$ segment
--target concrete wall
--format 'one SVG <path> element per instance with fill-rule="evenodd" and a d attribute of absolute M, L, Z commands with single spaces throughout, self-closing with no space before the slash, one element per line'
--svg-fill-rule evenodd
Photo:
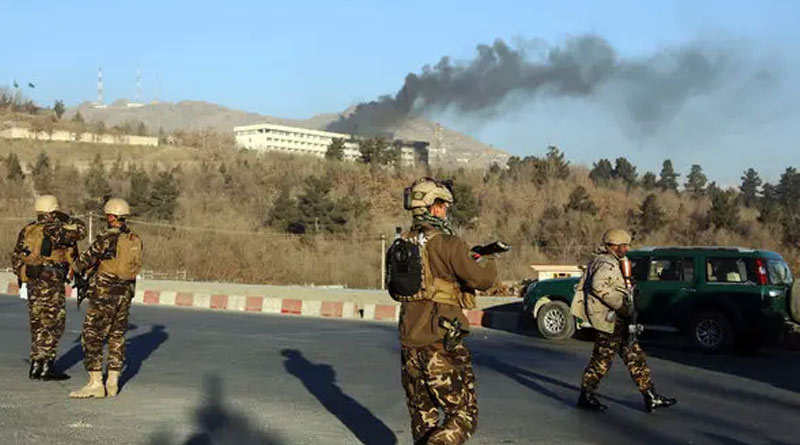
<path fill-rule="evenodd" d="M 105 134 L 101 136 L 88 132 L 78 133 L 62 130 L 56 130 L 49 134 L 46 132 L 34 132 L 29 129 L 20 127 L 13 127 L 0 131 L 0 137 L 12 139 L 29 139 L 49 141 L 69 141 L 95 143 L 132 145 L 153 146 L 158 146 L 158 137 L 153 137 L 130 135 L 117 135 Z"/>

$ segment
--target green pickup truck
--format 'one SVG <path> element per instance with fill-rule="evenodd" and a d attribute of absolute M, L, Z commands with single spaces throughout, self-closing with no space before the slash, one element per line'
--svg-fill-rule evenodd
<path fill-rule="evenodd" d="M 735 247 L 656 247 L 631 250 L 627 255 L 633 265 L 633 275 L 637 286 L 636 303 L 640 322 L 651 327 L 663 327 L 679 330 L 687 334 L 697 348 L 707 352 L 719 352 L 728 350 L 736 344 L 751 348 L 779 334 L 791 318 L 800 324 L 800 286 L 795 286 L 789 267 L 780 255 L 771 251 L 747 249 Z M 542 336 L 548 339 L 563 339 L 571 337 L 578 328 L 591 326 L 572 316 L 569 307 L 579 278 L 564 278 L 539 281 L 531 284 L 525 292 L 523 305 L 525 313 L 532 315 Z"/>

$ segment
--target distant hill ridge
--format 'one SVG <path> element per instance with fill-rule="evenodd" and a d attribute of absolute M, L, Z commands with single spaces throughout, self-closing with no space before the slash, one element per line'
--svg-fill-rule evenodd
<path fill-rule="evenodd" d="M 94 108 L 90 102 L 85 102 L 76 107 L 67 110 L 65 117 L 69 120 L 78 110 L 86 121 L 102 120 L 108 125 L 113 125 L 129 120 L 143 121 L 151 131 L 160 128 L 169 131 L 180 129 L 195 130 L 210 128 L 223 132 L 230 132 L 234 126 L 261 123 L 270 123 L 322 130 L 339 117 L 340 113 L 328 113 L 317 115 L 305 120 L 287 119 L 231 109 L 207 102 L 187 100 L 174 103 L 169 102 L 151 103 L 136 107 L 128 107 L 129 101 L 123 99 L 116 101 L 105 108 Z M 460 132 L 442 126 L 443 143 L 447 151 L 444 157 L 444 164 L 458 164 L 474 167 L 484 167 L 494 162 L 505 163 L 509 155 L 504 151 L 496 149 Z M 434 142 L 435 123 L 427 119 L 419 117 L 410 120 L 395 128 L 387 128 L 399 138 Z M 342 115 L 351 110 L 345 110 Z"/>

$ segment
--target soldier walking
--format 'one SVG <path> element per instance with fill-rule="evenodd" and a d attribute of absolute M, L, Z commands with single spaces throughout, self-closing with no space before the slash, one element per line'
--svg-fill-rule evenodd
<path fill-rule="evenodd" d="M 407 189 L 405 207 L 414 214 L 411 229 L 392 245 L 387 254 L 388 264 L 387 282 L 391 297 L 401 302 L 399 329 L 401 348 L 401 374 L 411 420 L 414 444 L 462 444 L 473 434 L 477 426 L 478 407 L 475 392 L 475 382 L 470 351 L 460 339 L 467 334 L 468 322 L 462 310 L 475 308 L 475 289 L 486 290 L 496 282 L 497 270 L 493 256 L 486 257 L 479 263 L 471 256 L 470 249 L 465 242 L 456 236 L 448 220 L 448 209 L 453 203 L 453 194 L 444 183 L 423 177 Z M 406 262 L 400 268 L 397 262 Z"/>
<path fill-rule="evenodd" d="M 63 380 L 70 377 L 53 367 L 60 340 L 64 332 L 66 315 L 65 306 L 65 282 L 70 280 L 72 273 L 72 265 L 77 255 L 77 242 L 86 236 L 86 228 L 83 222 L 59 211 L 58 199 L 52 195 L 44 195 L 37 198 L 34 205 L 38 218 L 24 227 L 20 232 L 11 259 L 12 267 L 20 283 L 26 283 L 28 290 L 28 301 L 31 342 L 29 378 L 45 380 Z"/>
<path fill-rule="evenodd" d="M 135 291 L 135 279 L 141 269 L 143 241 L 126 225 L 126 217 L 131 213 L 127 201 L 115 198 L 108 201 L 103 207 L 108 227 L 79 258 L 75 264 L 76 272 L 89 276 L 89 290 L 87 297 L 89 304 L 83 325 L 82 344 L 84 355 L 84 365 L 89 375 L 89 381 L 84 387 L 69 394 L 70 398 L 112 397 L 117 395 L 119 378 L 124 365 L 125 349 L 124 333 L 127 327 L 130 307 Z M 106 340 L 108 344 L 107 378 L 104 386 L 102 371 L 103 349 Z"/>
<path fill-rule="evenodd" d="M 639 390 L 643 394 L 646 412 L 651 412 L 658 408 L 674 405 L 678 401 L 656 394 L 644 353 L 637 341 L 629 341 L 629 327 L 631 315 L 634 309 L 620 266 L 620 260 L 630 251 L 631 235 L 620 229 L 608 229 L 603 236 L 603 245 L 597 249 L 577 287 L 571 310 L 574 315 L 590 323 L 597 330 L 592 356 L 582 378 L 578 407 L 595 411 L 604 411 L 608 408 L 596 398 L 595 393 L 602 379 L 607 374 L 616 353 L 622 358 Z"/>

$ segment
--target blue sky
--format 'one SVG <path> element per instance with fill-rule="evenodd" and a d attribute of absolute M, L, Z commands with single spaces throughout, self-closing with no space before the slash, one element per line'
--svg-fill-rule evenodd
<path fill-rule="evenodd" d="M 144 99 L 176 100 L 195 99 L 280 117 L 301 118 L 342 109 L 359 102 L 397 91 L 406 75 L 447 55 L 463 61 L 474 57 L 476 45 L 500 38 L 509 41 L 539 39 L 556 46 L 571 36 L 593 33 L 607 39 L 621 57 L 641 58 L 665 48 L 703 40 L 745 47 L 749 54 L 774 60 L 787 78 L 797 73 L 800 44 L 800 2 L 664 1 L 560 1 L 250 2 L 158 1 L 118 2 L 2 2 L 0 85 L 33 81 L 37 88 L 25 92 L 43 105 L 62 98 L 69 106 L 94 98 L 97 68 L 103 67 L 106 101 L 133 97 L 136 68 L 141 65 Z M 516 108 L 493 121 L 478 122 L 455 115 L 431 116 L 493 145 L 519 155 L 541 153 L 549 143 L 560 145 L 575 162 L 588 164 L 600 157 L 630 156 L 642 169 L 659 169 L 661 159 L 670 156 L 684 173 L 692 162 L 703 163 L 710 176 L 724 183 L 735 183 L 744 168 L 754 166 L 770 180 L 787 166 L 800 164 L 792 118 L 783 126 L 770 121 L 756 129 L 748 128 L 749 117 L 732 137 L 730 128 L 720 127 L 719 139 L 707 131 L 682 147 L 673 147 L 687 127 L 677 126 L 669 135 L 646 141 L 632 141 L 595 105 L 566 100 L 550 100 Z M 748 156 L 744 141 L 760 141 L 773 156 Z M 791 104 L 769 108 L 783 118 L 800 116 Z M 698 113 L 677 118 L 683 125 L 709 126 L 696 120 Z M 793 87 L 763 100 L 800 96 Z M 702 152 L 696 145 L 714 146 Z"/>

